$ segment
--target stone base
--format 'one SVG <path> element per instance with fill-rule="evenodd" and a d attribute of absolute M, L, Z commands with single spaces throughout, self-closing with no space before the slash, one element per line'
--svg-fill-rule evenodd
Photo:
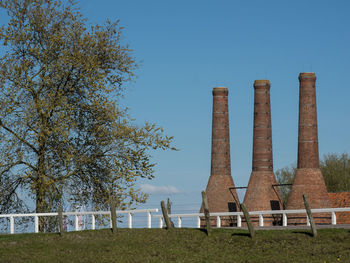
<path fill-rule="evenodd" d="M 249 212 L 250 211 L 255 211 L 278 210 L 283 210 L 283 204 L 279 189 L 278 187 L 273 185 L 277 184 L 273 171 L 253 171 L 250 177 L 248 187 L 245 195 L 244 202 Z"/>
<path fill-rule="evenodd" d="M 303 198 L 303 194 L 306 194 L 310 209 L 323 208 L 331 208 L 332 206 L 331 202 L 329 198 L 325 183 L 320 169 L 316 168 L 304 168 L 302 169 L 297 169 L 296 172 L 286 208 L 288 210 L 301 209 L 305 209 Z M 302 215 L 288 215 L 288 224 L 306 224 L 306 214 Z M 322 214 L 314 214 L 315 224 L 327 224 L 331 223 L 330 217 L 330 213 L 326 213 Z"/>
<path fill-rule="evenodd" d="M 234 187 L 233 178 L 229 175 L 211 175 L 207 186 L 206 191 L 208 201 L 209 211 L 212 212 L 233 212 L 240 211 L 240 205 L 238 197 L 235 189 L 230 190 L 230 188 Z M 203 210 L 201 207 L 200 211 L 203 212 Z"/>

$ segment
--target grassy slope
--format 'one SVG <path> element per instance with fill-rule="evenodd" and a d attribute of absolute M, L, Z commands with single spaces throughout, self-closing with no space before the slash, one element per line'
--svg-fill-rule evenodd
<path fill-rule="evenodd" d="M 306 230 L 294 231 L 257 231 L 256 240 L 251 240 L 247 235 L 247 231 L 241 230 L 215 229 L 210 237 L 206 236 L 205 232 L 195 229 L 177 229 L 170 231 L 159 229 L 121 229 L 114 235 L 108 230 L 74 232 L 66 233 L 63 238 L 56 234 L 34 234 L 0 235 L 0 262 L 322 262 L 350 262 L 350 230 L 338 229 L 319 230 L 318 238 L 312 238 Z"/>

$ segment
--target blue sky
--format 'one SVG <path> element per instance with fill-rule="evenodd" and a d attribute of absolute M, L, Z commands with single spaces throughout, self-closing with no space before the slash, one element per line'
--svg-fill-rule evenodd
<path fill-rule="evenodd" d="M 141 124 L 145 121 L 154 122 L 163 127 L 168 135 L 174 136 L 174 144 L 180 151 L 158 151 L 153 154 L 156 164 L 154 181 L 140 181 L 152 194 L 149 205 L 159 205 L 159 200 L 169 195 L 180 203 L 190 199 L 198 203 L 200 199 L 200 191 L 205 189 L 210 174 L 212 87 L 225 85 L 229 90 L 229 106 L 232 174 L 236 186 L 247 186 L 251 169 L 253 117 L 253 82 L 257 79 L 269 79 L 271 83 L 271 100 L 274 166 L 275 170 L 294 163 L 297 157 L 298 109 L 298 73 L 306 71 L 316 72 L 317 78 L 317 93 L 320 154 L 350 152 L 349 108 L 350 90 L 348 78 L 350 71 L 350 15 L 350 0 L 326 1 L 249 0 L 243 1 L 196 1 L 139 0 L 127 1 L 103 0 L 78 1 L 81 11 L 91 24 L 120 19 L 120 25 L 125 27 L 123 41 L 129 44 L 141 66 L 136 73 L 136 82 L 127 84 L 125 99 L 120 103 L 129 107 L 131 115 Z M 6 19 L 2 11 L 0 18 L 2 24 Z"/>

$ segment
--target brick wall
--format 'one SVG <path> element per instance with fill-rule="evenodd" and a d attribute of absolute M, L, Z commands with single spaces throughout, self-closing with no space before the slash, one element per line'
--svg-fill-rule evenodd
<path fill-rule="evenodd" d="M 350 192 L 340 192 L 338 193 L 328 193 L 328 195 L 331 201 L 332 205 L 333 208 L 337 208 L 350 207 Z M 336 213 L 337 219 L 337 224 L 350 224 L 350 212 L 338 212 L 340 213 Z"/>

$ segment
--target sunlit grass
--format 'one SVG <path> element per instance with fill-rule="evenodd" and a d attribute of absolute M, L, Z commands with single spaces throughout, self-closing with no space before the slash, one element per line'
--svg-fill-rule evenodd
<path fill-rule="evenodd" d="M 323 262 L 350 262 L 350 231 L 346 229 L 332 229 L 318 230 L 318 238 L 313 238 L 308 230 L 270 231 L 257 231 L 256 237 L 253 241 L 245 230 L 214 229 L 211 236 L 207 237 L 205 232 L 198 229 L 176 229 L 169 231 L 162 229 L 120 229 L 116 234 L 112 234 L 110 230 L 106 230 L 73 232 L 67 233 L 62 237 L 57 234 L 34 234 L 0 235 L 0 262 Z"/>

